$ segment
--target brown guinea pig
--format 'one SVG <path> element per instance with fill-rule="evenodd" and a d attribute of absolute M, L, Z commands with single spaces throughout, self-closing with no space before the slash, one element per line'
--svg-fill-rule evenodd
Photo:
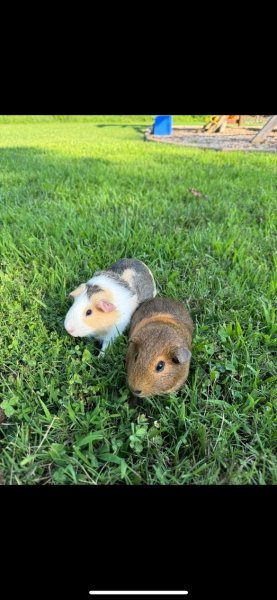
<path fill-rule="evenodd" d="M 129 335 L 129 346 L 126 359 L 128 385 L 135 396 L 142 397 L 165 394 L 176 391 L 182 387 L 188 376 L 191 357 L 191 347 L 193 328 L 193 322 L 187 310 L 181 303 L 168 298 L 157 297 L 146 301 L 136 310 L 132 317 Z"/>

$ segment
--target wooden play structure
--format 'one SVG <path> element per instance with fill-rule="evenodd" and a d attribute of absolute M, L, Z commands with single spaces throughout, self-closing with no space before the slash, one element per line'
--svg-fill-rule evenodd
<path fill-rule="evenodd" d="M 227 124 L 235 124 L 242 125 L 243 119 L 243 115 L 213 115 L 208 122 L 203 128 L 203 131 L 209 133 L 216 133 L 223 132 Z"/>
<path fill-rule="evenodd" d="M 157 115 L 153 124 L 145 133 L 145 140 L 160 142 L 171 144 L 176 144 L 188 147 L 225 151 L 269 152 L 277 154 L 277 115 L 217 115 L 207 116 L 205 125 L 194 125 L 190 126 L 176 125 L 174 128 L 172 123 L 173 115 Z M 232 122 L 233 126 L 229 126 Z"/>
<path fill-rule="evenodd" d="M 252 141 L 253 142 L 257 143 L 258 142 L 262 142 L 265 140 L 269 133 L 271 133 L 276 126 L 277 128 L 277 115 L 275 115 L 270 117 L 266 124 L 261 129 L 254 137 Z"/>
<path fill-rule="evenodd" d="M 203 132 L 210 133 L 218 133 L 223 132 L 225 128 L 228 123 L 237 123 L 238 125 L 242 125 L 243 119 L 243 115 L 213 115 L 207 124 L 203 128 Z M 251 142 L 256 143 L 263 142 L 266 138 L 273 130 L 277 125 L 277 115 L 272 115 L 265 124 L 256 134 L 253 138 Z"/>

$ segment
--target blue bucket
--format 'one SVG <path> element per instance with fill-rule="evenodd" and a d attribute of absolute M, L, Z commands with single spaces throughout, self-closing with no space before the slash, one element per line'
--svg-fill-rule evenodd
<path fill-rule="evenodd" d="M 171 135 L 172 129 L 172 115 L 159 115 L 155 117 L 154 124 L 154 135 L 160 136 L 164 136 Z"/>

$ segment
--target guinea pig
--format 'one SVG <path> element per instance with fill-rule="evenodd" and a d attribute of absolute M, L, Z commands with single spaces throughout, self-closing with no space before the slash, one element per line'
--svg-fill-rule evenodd
<path fill-rule="evenodd" d="M 127 381 L 130 389 L 135 396 L 142 397 L 167 394 L 179 390 L 184 384 L 188 376 L 191 357 L 191 348 L 193 329 L 193 322 L 188 312 L 182 303 L 168 298 L 157 297 L 149 300 L 142 304 L 135 312 L 132 317 L 129 334 L 129 345 L 126 357 Z"/>
<path fill-rule="evenodd" d="M 129 324 L 132 314 L 140 304 L 156 295 L 156 286 L 152 273 L 144 263 L 135 259 L 124 258 L 115 263 L 105 271 L 95 272 L 92 278 L 87 283 L 83 283 L 69 294 L 74 299 L 74 303 L 67 313 L 64 323 L 65 328 L 69 334 L 75 337 L 91 336 L 102 342 L 101 355 L 115 338 L 124 331 Z"/>

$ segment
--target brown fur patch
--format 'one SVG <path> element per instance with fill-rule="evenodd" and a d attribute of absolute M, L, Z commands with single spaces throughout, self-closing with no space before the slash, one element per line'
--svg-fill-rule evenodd
<path fill-rule="evenodd" d="M 97 333 L 104 333 L 113 326 L 117 324 L 119 317 L 121 313 L 117 308 L 113 312 L 106 313 L 96 308 L 96 303 L 100 300 L 104 300 L 114 304 L 113 296 L 112 292 L 108 290 L 101 291 L 94 293 L 91 297 L 89 306 L 92 311 L 92 314 L 88 316 L 86 315 L 87 307 L 84 311 L 83 318 L 84 323 L 92 329 L 97 331 Z"/>
<path fill-rule="evenodd" d="M 132 331 L 142 319 L 154 316 L 159 318 L 159 315 L 165 315 L 168 319 L 168 316 L 175 320 L 179 323 L 186 324 L 192 335 L 193 332 L 193 322 L 187 310 L 183 304 L 170 298 L 165 298 L 156 296 L 155 298 L 147 300 L 141 304 L 139 308 L 135 312 L 132 318 L 130 336 L 131 338 Z"/>
<path fill-rule="evenodd" d="M 184 364 L 176 364 L 172 362 L 170 345 L 166 348 L 164 352 L 157 352 L 159 341 L 159 331 L 155 337 L 154 331 L 150 332 L 145 331 L 142 338 L 137 345 L 133 344 L 129 346 L 126 358 L 127 374 L 127 379 L 129 387 L 133 390 L 141 390 L 141 396 L 162 395 L 178 390 L 185 382 L 189 374 L 190 361 Z M 177 335 L 170 339 L 170 332 L 166 332 L 162 345 L 166 344 L 166 338 L 170 340 L 169 344 L 179 344 L 183 342 Z M 160 372 L 156 372 L 156 366 L 161 360 L 165 363 L 164 369 Z"/>
<path fill-rule="evenodd" d="M 180 329 L 181 323 L 168 314 L 164 314 L 160 313 L 162 314 L 152 315 L 153 316 L 143 318 L 142 320 L 138 322 L 131 332 L 131 336 L 136 336 L 136 335 L 140 329 L 153 322 L 160 322 L 164 324 L 169 324 L 174 326 Z"/>
<path fill-rule="evenodd" d="M 121 276 L 124 281 L 126 281 L 132 288 L 133 280 L 136 274 L 134 270 L 132 269 L 126 269 Z"/>
<path fill-rule="evenodd" d="M 163 395 L 180 389 L 183 385 L 188 377 L 190 365 L 190 359 L 183 363 L 173 361 L 174 352 L 179 348 L 186 348 L 190 351 L 192 338 L 191 327 L 191 323 L 183 322 L 173 315 L 161 312 L 149 316 L 145 316 L 132 327 L 129 336 L 130 342 L 126 357 L 127 377 L 128 383 L 131 389 L 141 391 L 141 397 L 149 395 Z M 156 366 L 160 361 L 164 361 L 165 365 L 162 371 L 156 371 Z"/>

